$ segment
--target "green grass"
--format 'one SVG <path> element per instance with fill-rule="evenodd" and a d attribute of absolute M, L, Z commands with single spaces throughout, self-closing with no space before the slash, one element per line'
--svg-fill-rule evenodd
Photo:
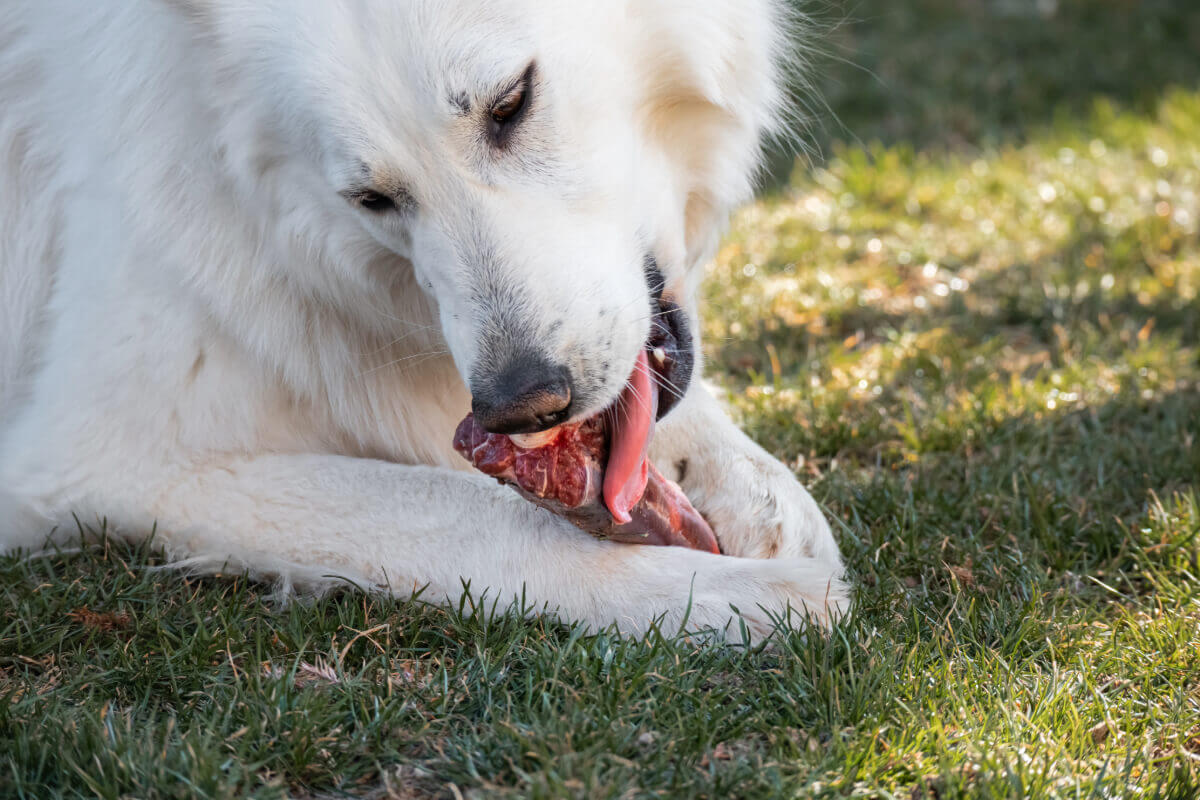
<path fill-rule="evenodd" d="M 739 217 L 708 282 L 710 370 L 748 430 L 800 473 L 830 512 L 856 584 L 856 614 L 826 638 L 793 634 L 767 653 L 583 635 L 555 622 L 492 620 L 352 592 L 280 609 L 264 587 L 233 577 L 186 581 L 155 569 L 154 551 L 113 544 L 45 559 L 0 561 L 0 797 L 904 797 L 1200 797 L 1200 78 L 1186 24 L 1145 40 L 1146 19 L 1195 19 L 1185 3 L 1064 3 L 1060 16 L 1041 23 L 1064 49 L 1074 42 L 1143 48 L 1146 69 L 1085 74 L 1073 92 L 1042 51 L 1028 66 L 1001 58 L 995 70 L 1021 70 L 1023 98 L 1004 107 L 1047 112 L 1018 126 L 986 103 L 974 118 L 969 97 L 988 93 L 985 68 L 945 87 L 945 103 L 914 102 L 912 118 L 856 121 L 879 145 L 832 146 L 823 168 L 797 170 L 789 185 Z M 929 30 L 880 0 L 849 33 L 892 53 L 908 91 L 924 91 L 922 54 L 943 41 L 986 42 L 983 4 L 925 0 Z M 866 116 L 874 88 L 849 98 L 830 93 L 844 119 Z M 957 109 L 965 130 L 947 138 L 939 109 Z M 1027 16 L 999 18 L 998 31 L 1035 30 Z"/>

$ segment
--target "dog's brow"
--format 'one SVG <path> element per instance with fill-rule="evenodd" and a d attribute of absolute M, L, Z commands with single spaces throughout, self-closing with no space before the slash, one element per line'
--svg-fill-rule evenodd
<path fill-rule="evenodd" d="M 468 94 L 461 91 L 450 95 L 449 100 L 450 105 L 454 108 L 456 114 L 460 116 L 465 116 L 470 114 L 471 110 L 471 103 Z"/>

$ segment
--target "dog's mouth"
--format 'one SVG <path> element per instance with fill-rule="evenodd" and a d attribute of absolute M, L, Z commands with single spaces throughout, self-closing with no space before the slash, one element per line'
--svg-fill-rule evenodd
<path fill-rule="evenodd" d="M 518 490 L 527 499 L 601 539 L 634 544 L 678 545 L 712 553 L 722 552 L 714 531 L 677 485 L 666 478 L 649 461 L 648 452 L 657 421 L 679 402 L 691 378 L 694 357 L 684 314 L 675 304 L 657 297 L 654 325 L 617 400 L 608 408 L 580 421 L 563 423 L 541 433 L 508 435 L 486 431 L 472 414 L 462 421 L 454 437 L 454 448 L 481 471 Z"/>
<path fill-rule="evenodd" d="M 631 521 L 631 511 L 645 493 L 649 472 L 648 453 L 656 424 L 680 402 L 690 384 L 694 367 L 693 343 L 686 315 L 678 304 L 658 291 L 653 294 L 654 304 L 650 334 L 644 347 L 638 354 L 633 369 L 616 401 L 597 415 L 609 443 L 609 454 L 603 477 L 603 499 L 614 519 L 624 525 Z M 558 426 L 542 433 L 511 436 L 518 446 L 526 448 L 542 447 L 556 439 L 565 426 Z"/>
<path fill-rule="evenodd" d="M 603 494 L 605 503 L 618 523 L 628 523 L 632 509 L 643 496 L 648 478 L 648 453 L 656 423 L 676 406 L 689 385 L 694 365 L 694 355 L 686 318 L 681 307 L 659 295 L 647 345 L 638 355 L 634 368 L 618 400 L 605 414 L 610 443 L 609 461 L 604 475 Z"/>

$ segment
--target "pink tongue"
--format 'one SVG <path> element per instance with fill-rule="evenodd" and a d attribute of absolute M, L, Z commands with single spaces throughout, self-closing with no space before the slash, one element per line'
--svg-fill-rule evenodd
<path fill-rule="evenodd" d="M 640 501 L 647 485 L 648 475 L 647 454 L 657 416 L 658 390 L 651 378 L 647 356 L 644 350 L 639 353 L 634 370 L 625 389 L 618 400 L 612 432 L 611 451 L 604 477 L 603 492 L 605 503 L 616 521 L 622 525 L 631 521 L 630 510 Z"/>

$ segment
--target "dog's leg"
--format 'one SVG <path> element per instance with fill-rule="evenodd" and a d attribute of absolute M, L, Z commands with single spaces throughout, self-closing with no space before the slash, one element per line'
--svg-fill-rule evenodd
<path fill-rule="evenodd" d="M 725 552 L 747 558 L 810 558 L 826 566 L 830 578 L 842 575 L 842 565 L 838 548 L 822 510 L 790 471 L 737 428 L 706 388 L 697 384 L 657 431 L 651 455 L 664 474 L 677 480 L 695 505 L 711 523 Z"/>
<path fill-rule="evenodd" d="M 771 616 L 784 614 L 789 604 L 796 612 L 792 624 L 798 627 L 807 614 L 822 620 L 843 601 L 842 588 L 823 565 L 809 558 L 771 562 L 722 557 L 688 550 L 620 545 L 597 541 L 484 477 L 447 470 L 335 456 L 275 456 L 233 462 L 174 477 L 169 489 L 121 503 L 129 509 L 149 509 L 149 515 L 113 516 L 114 509 L 93 509 L 126 530 L 145 530 L 153 522 L 168 553 L 202 569 L 231 567 L 317 589 L 341 579 L 407 596 L 420 589 L 429 600 L 458 602 L 467 583 L 472 593 L 504 608 L 522 596 L 535 612 L 547 610 L 595 629 L 615 622 L 624 631 L 641 634 L 660 616 L 665 631 L 713 629 L 725 636 L 740 637 L 731 606 L 741 611 L 753 638 L 760 638 L 772 629 Z"/>

